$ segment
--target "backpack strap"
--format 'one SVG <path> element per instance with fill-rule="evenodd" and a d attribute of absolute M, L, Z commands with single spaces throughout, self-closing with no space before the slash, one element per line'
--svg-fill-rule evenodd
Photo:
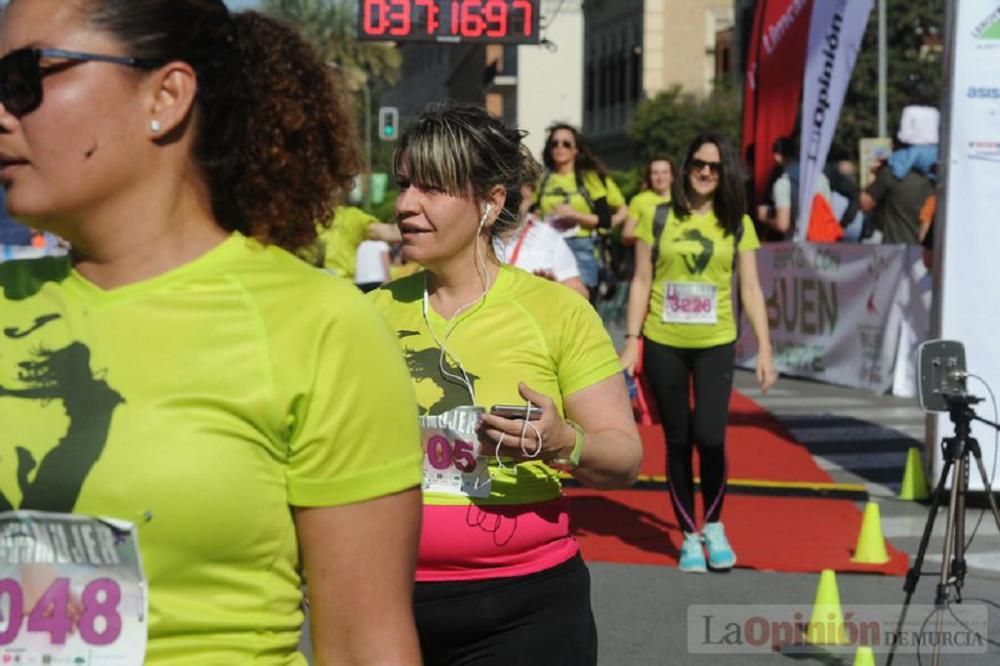
<path fill-rule="evenodd" d="M 738 269 L 739 251 L 739 246 L 742 240 L 744 233 L 744 220 L 742 217 L 733 235 L 734 239 L 733 264 L 732 271 L 735 281 L 733 292 L 734 304 L 734 317 L 736 328 L 737 339 L 738 341 L 741 333 L 742 307 L 742 303 L 740 295 L 740 277 Z"/>
<path fill-rule="evenodd" d="M 668 217 L 671 203 L 661 203 L 656 206 L 654 214 L 653 227 L 653 244 L 651 250 L 652 268 L 654 273 L 659 254 L 660 241 L 664 231 Z"/>

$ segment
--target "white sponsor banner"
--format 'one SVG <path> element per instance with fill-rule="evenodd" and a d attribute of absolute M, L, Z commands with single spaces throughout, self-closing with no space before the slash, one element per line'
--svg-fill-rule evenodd
<path fill-rule="evenodd" d="M 834 384 L 907 395 L 913 395 L 912 348 L 926 337 L 929 281 L 920 259 L 920 248 L 901 245 L 814 244 L 776 243 L 764 245 L 758 252 L 758 266 L 777 369 L 787 375 L 810 378 Z M 735 354 L 737 365 L 753 368 L 756 360 L 756 340 L 744 314 Z"/>
<path fill-rule="evenodd" d="M 1000 347 L 997 343 L 997 332 L 1000 328 L 1000 309 L 994 305 L 1000 290 L 1000 273 L 997 269 L 997 249 L 1000 245 L 1000 71 L 1000 0 L 956 0 L 947 4 L 948 26 L 945 34 L 947 97 L 942 109 L 942 182 L 935 233 L 936 250 L 935 283 L 936 304 L 933 337 L 958 340 L 965 345 L 968 371 L 981 377 L 992 386 L 995 394 L 1000 388 Z M 987 471 L 994 465 L 993 429 L 979 423 L 972 423 L 972 434 L 982 445 L 982 455 Z M 946 415 L 938 419 L 938 436 L 952 435 L 953 427 Z M 994 414 L 988 401 L 975 407 L 979 415 L 992 420 Z M 969 392 L 982 397 L 988 396 L 983 385 L 970 380 Z M 940 450 L 931 440 L 936 478 L 941 468 Z M 970 474 L 970 486 L 978 491 L 984 488 L 978 470 Z"/>
<path fill-rule="evenodd" d="M 824 167 L 856 58 L 874 0 L 825 0 L 813 3 L 804 77 L 800 158 L 799 199 L 798 207 L 800 220 L 796 221 L 795 240 L 804 241 L 808 230 L 808 222 L 817 179 Z"/>

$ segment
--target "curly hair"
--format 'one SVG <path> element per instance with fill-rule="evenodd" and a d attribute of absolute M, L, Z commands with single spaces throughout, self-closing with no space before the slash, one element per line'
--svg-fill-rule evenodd
<path fill-rule="evenodd" d="M 162 63 L 179 60 L 190 64 L 199 81 L 193 115 L 195 133 L 192 160 L 206 181 L 215 217 L 223 229 L 238 231 L 297 253 L 316 241 L 316 225 L 330 221 L 338 194 L 348 189 L 360 165 L 357 137 L 343 92 L 331 70 L 294 29 L 253 11 L 230 13 L 222 0 L 85 0 L 84 13 L 93 27 L 117 38 L 131 57 Z"/>
<path fill-rule="evenodd" d="M 393 169 L 398 178 L 411 181 L 423 187 L 434 187 L 454 196 L 485 200 L 496 185 L 503 186 L 507 194 L 503 209 L 490 229 L 491 237 L 503 237 L 517 228 L 520 222 L 521 185 L 526 181 L 534 182 L 540 176 L 538 165 L 522 141 L 525 131 L 508 127 L 500 120 L 489 115 L 483 108 L 468 104 L 450 102 L 433 107 L 404 129 L 393 157 Z"/>

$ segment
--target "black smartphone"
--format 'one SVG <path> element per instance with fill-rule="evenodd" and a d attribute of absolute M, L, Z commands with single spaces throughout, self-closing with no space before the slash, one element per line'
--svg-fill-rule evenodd
<path fill-rule="evenodd" d="M 509 419 L 525 419 L 526 413 L 528 420 L 536 420 L 541 418 L 542 412 L 541 408 L 529 402 L 527 405 L 494 405 L 490 410 L 490 414 L 498 417 Z"/>

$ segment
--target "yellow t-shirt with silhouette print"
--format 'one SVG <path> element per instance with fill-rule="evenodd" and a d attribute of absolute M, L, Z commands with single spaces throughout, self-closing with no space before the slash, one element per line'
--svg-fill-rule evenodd
<path fill-rule="evenodd" d="M 0 511 L 24 510 L 106 517 L 138 524 L 137 539 L 149 598 L 147 665 L 233 664 L 306 665 L 298 647 L 303 619 L 302 566 L 292 508 L 333 506 L 373 499 L 420 485 L 421 459 L 415 397 L 394 334 L 356 288 L 280 250 L 235 234 L 191 262 L 150 279 L 104 291 L 73 270 L 67 257 L 0 262 Z"/>
<path fill-rule="evenodd" d="M 643 328 L 643 336 L 662 345 L 684 348 L 706 348 L 729 343 L 736 339 L 737 329 L 733 310 L 732 293 L 735 235 L 726 233 L 714 213 L 689 215 L 685 220 L 678 220 L 671 206 L 659 244 L 659 254 L 653 273 L 648 311 Z M 637 224 L 636 239 L 652 246 L 656 207 L 644 210 Z M 749 216 L 743 216 L 739 251 L 756 250 L 761 246 Z"/>
<path fill-rule="evenodd" d="M 382 286 L 369 295 L 395 331 L 406 357 L 422 416 L 437 416 L 474 403 L 467 387 L 459 378 L 464 372 L 472 386 L 477 405 L 487 410 L 494 405 L 525 405 L 517 386 L 522 381 L 534 390 L 552 398 L 561 413 L 566 397 L 622 372 L 615 349 L 597 313 L 585 299 L 571 289 L 505 264 L 483 301 L 447 321 L 429 306 L 424 317 L 424 272 Z M 536 572 L 566 560 L 578 551 L 561 498 L 560 474 L 542 462 L 505 460 L 502 467 L 492 455 L 475 466 L 488 465 L 489 493 L 482 497 L 424 489 L 423 529 L 416 577 L 425 581 L 466 580 L 515 576 Z M 443 356 L 435 336 L 446 345 L 448 353 Z"/>
<path fill-rule="evenodd" d="M 542 178 L 534 199 L 543 218 L 551 215 L 560 204 L 568 204 L 577 212 L 589 214 L 593 213 L 586 197 L 580 192 L 575 172 L 563 173 L 549 172 Z M 596 172 L 588 171 L 583 174 L 583 185 L 592 201 L 605 197 L 612 214 L 625 203 L 624 198 L 614 181 L 609 177 L 602 180 Z M 578 237 L 589 237 L 592 231 L 578 227 L 574 235 Z"/>

